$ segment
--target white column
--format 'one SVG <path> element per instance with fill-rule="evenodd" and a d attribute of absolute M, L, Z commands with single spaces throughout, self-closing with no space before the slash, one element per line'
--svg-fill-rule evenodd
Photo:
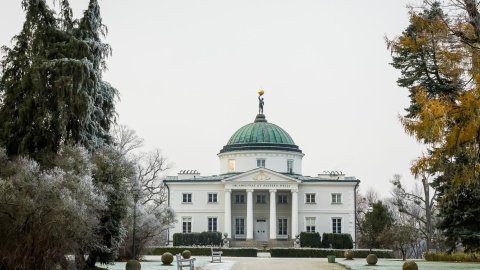
<path fill-rule="evenodd" d="M 252 200 L 253 194 L 253 190 L 248 188 L 247 193 L 247 236 L 247 240 L 253 240 L 253 230 L 254 232 L 253 223 L 253 198 Z"/>
<path fill-rule="evenodd" d="M 269 190 L 270 194 L 270 239 L 276 239 L 277 228 L 276 226 L 277 222 L 276 211 L 276 189 L 271 189 Z"/>
<path fill-rule="evenodd" d="M 226 189 L 225 192 L 225 220 L 224 225 L 225 223 L 224 233 L 227 233 L 229 238 L 233 238 L 233 236 L 231 233 L 231 223 L 232 219 L 231 214 L 231 189 Z"/>
<path fill-rule="evenodd" d="M 292 217 L 291 223 L 292 225 L 291 226 L 292 240 L 298 233 L 298 190 L 291 190 L 292 196 L 292 208 L 291 219 Z"/>

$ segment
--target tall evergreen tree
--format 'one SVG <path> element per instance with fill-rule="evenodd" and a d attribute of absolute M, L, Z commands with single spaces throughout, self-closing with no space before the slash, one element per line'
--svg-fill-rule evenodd
<path fill-rule="evenodd" d="M 44 0 L 23 0 L 22 4 L 26 14 L 25 22 L 20 33 L 14 37 L 15 44 L 13 48 L 2 47 L 5 54 L 1 62 L 2 74 L 0 81 L 0 144 L 6 147 L 8 155 L 31 155 L 38 160 L 58 151 L 60 145 L 68 143 L 79 143 L 91 150 L 109 143 L 108 131 L 115 115 L 115 102 L 118 91 L 102 79 L 102 72 L 106 69 L 105 60 L 110 53 L 110 46 L 101 42 L 101 35 L 105 33 L 97 1 L 91 0 L 88 8 L 80 21 L 72 20 L 72 13 L 67 0 L 60 1 L 60 16 L 50 9 Z"/>

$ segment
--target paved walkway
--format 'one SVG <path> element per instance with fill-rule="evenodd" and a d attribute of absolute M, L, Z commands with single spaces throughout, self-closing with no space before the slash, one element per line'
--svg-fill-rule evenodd
<path fill-rule="evenodd" d="M 303 270 L 317 269 L 334 270 L 345 270 L 345 268 L 341 266 L 336 263 L 328 263 L 327 258 L 259 258 L 229 257 L 228 260 L 235 261 L 230 270 L 274 270 L 290 270 L 294 269 Z"/>
<path fill-rule="evenodd" d="M 222 262 L 210 263 L 211 257 L 193 256 L 196 258 L 195 265 L 195 270 L 278 270 L 314 270 L 345 270 L 345 268 L 336 263 L 328 263 L 327 258 L 273 258 L 260 255 L 262 257 L 222 257 Z M 170 266 L 162 265 L 160 256 L 146 256 L 144 261 L 141 262 L 142 270 L 175 270 L 177 269 L 175 261 Z M 108 265 L 109 270 L 125 270 L 125 263 L 116 263 L 113 265 Z"/>

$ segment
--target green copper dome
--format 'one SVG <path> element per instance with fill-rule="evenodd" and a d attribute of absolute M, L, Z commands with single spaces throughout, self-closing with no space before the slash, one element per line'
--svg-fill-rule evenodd
<path fill-rule="evenodd" d="M 264 114 L 258 114 L 254 122 L 246 125 L 237 130 L 231 137 L 228 142 L 219 153 L 236 151 L 253 150 L 275 150 L 297 152 L 302 152 L 287 132 L 280 127 L 274 124 L 268 123 Z"/>

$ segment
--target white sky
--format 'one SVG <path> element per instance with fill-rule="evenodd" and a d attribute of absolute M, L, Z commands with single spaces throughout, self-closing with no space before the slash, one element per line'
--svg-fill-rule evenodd
<path fill-rule="evenodd" d="M 219 174 L 218 152 L 238 128 L 253 121 L 258 111 L 257 91 L 261 86 L 265 91 L 265 114 L 268 121 L 285 129 L 304 153 L 303 174 L 313 176 L 324 171 L 340 171 L 361 180 L 361 192 L 371 187 L 386 197 L 391 189 L 389 181 L 394 173 L 402 174 L 407 183 L 414 181 L 409 172 L 410 161 L 421 154 L 421 148 L 413 139 L 405 134 L 397 118 L 409 104 L 408 91 L 397 86 L 395 82 L 400 73 L 389 65 L 391 58 L 384 42 L 384 36 L 394 37 L 409 25 L 406 4 L 416 0 L 338 0 L 332 1 L 310 0 L 247 0 L 238 1 L 222 0 L 102 0 L 100 4 L 104 24 L 108 25 L 109 33 L 106 40 L 113 48 L 113 55 L 108 61 L 109 70 L 103 77 L 121 92 L 121 100 L 117 105 L 119 123 L 128 125 L 146 140 L 146 150 L 159 148 L 176 166 L 168 175 L 175 175 L 181 169 L 195 169 L 206 175 Z M 20 31 L 25 18 L 19 0 L 2 0 L 0 7 L 0 45 L 11 46 L 10 39 Z M 89 0 L 70 0 L 76 18 L 86 7 Z"/>

